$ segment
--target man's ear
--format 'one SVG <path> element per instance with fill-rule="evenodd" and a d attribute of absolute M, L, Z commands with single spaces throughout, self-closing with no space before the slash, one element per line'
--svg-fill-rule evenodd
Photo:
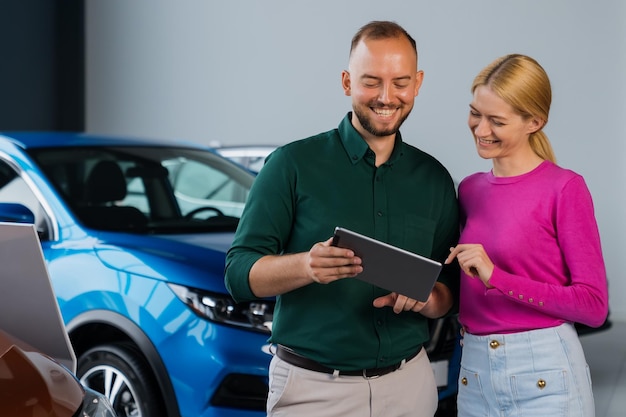
<path fill-rule="evenodd" d="M 341 79 L 342 87 L 346 96 L 351 96 L 351 85 L 350 74 L 347 70 L 343 70 L 341 75 Z"/>
<path fill-rule="evenodd" d="M 418 94 L 423 81 L 424 73 L 422 70 L 419 70 L 416 74 L 416 79 L 414 95 L 416 98 Z"/>

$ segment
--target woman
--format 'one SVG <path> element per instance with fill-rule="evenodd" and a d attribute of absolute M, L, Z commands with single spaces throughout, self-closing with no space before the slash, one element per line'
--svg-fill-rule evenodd
<path fill-rule="evenodd" d="M 603 324 L 608 312 L 608 294 L 605 268 L 591 196 L 583 178 L 574 172 L 557 166 L 550 143 L 542 130 L 547 122 L 551 98 L 550 82 L 543 68 L 532 58 L 518 54 L 501 57 L 482 70 L 473 82 L 468 124 L 480 157 L 493 160 L 491 172 L 473 174 L 463 180 L 458 188 L 461 207 L 461 238 L 445 263 L 450 263 L 456 257 L 461 267 L 461 293 L 459 318 L 464 330 L 463 349 L 458 398 L 459 416 L 594 416 L 594 405 L 589 370 L 573 323 L 578 322 L 595 327 Z"/>

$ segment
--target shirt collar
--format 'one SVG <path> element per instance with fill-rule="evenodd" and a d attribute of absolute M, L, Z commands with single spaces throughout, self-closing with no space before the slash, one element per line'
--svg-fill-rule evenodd
<path fill-rule="evenodd" d="M 351 123 L 352 112 L 348 112 L 339 125 L 338 131 L 344 148 L 352 163 L 355 164 L 365 157 L 369 149 L 368 145 Z M 396 133 L 394 148 L 389 159 L 385 164 L 394 164 L 402 155 L 402 139 L 400 131 Z"/>

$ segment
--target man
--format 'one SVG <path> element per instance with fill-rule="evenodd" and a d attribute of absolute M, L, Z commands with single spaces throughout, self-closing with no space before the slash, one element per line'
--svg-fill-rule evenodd
<path fill-rule="evenodd" d="M 225 285 L 237 301 L 277 296 L 271 340 L 277 349 L 270 365 L 270 389 L 267 404 L 268 416 L 433 416 L 437 406 L 437 391 L 432 370 L 422 346 L 429 338 L 427 319 L 442 316 L 452 308 L 458 289 L 458 270 L 446 265 L 427 302 L 420 302 L 376 287 L 354 278 L 362 270 L 361 261 L 351 250 L 331 246 L 334 226 L 341 226 L 413 252 L 443 261 L 458 238 L 458 209 L 453 181 L 445 168 L 432 157 L 402 141 L 399 128 L 410 113 L 422 82 L 423 72 L 417 69 L 416 41 L 397 23 L 375 21 L 363 26 L 352 40 L 348 70 L 342 73 L 342 84 L 345 94 L 352 97 L 352 109 L 336 129 L 280 147 L 270 156 L 254 183 L 232 247 L 227 256 Z"/>

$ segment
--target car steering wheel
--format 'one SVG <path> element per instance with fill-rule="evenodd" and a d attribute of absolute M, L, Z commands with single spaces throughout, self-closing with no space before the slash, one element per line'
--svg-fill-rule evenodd
<path fill-rule="evenodd" d="M 196 214 L 206 211 L 211 211 L 215 212 L 218 216 L 224 216 L 223 212 L 217 208 L 209 206 L 202 206 L 204 207 L 199 207 L 189 212 L 184 215 L 184 219 L 189 219 L 193 218 Z"/>

